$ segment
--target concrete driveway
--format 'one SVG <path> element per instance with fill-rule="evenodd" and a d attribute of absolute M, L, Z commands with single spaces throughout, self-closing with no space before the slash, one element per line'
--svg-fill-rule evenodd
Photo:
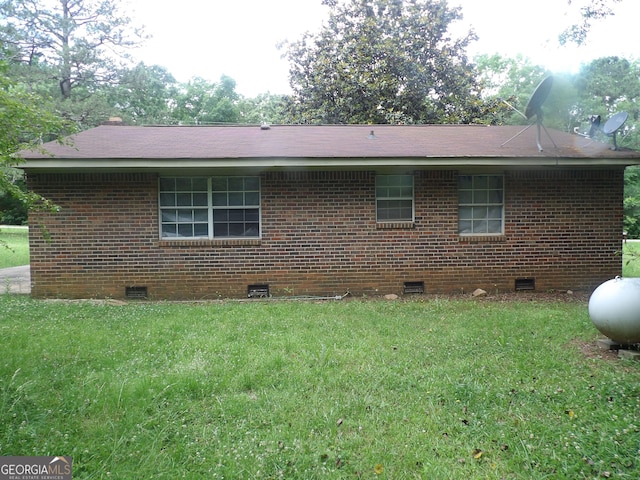
<path fill-rule="evenodd" d="M 22 266 L 0 269 L 0 293 L 30 294 L 31 290 L 30 275 L 30 265 L 26 265 Z"/>

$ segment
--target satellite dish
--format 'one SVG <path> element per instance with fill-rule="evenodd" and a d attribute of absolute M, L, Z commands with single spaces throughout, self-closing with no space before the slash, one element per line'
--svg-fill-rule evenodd
<path fill-rule="evenodd" d="M 617 150 L 616 134 L 626 121 L 628 117 L 628 112 L 620 112 L 615 114 L 610 118 L 606 122 L 602 130 L 604 134 L 613 138 L 613 150 Z"/>
<path fill-rule="evenodd" d="M 540 82 L 529 99 L 524 114 L 520 113 L 528 120 L 536 116 L 537 133 L 537 137 L 536 141 L 538 149 L 541 153 L 543 149 L 540 142 L 541 129 L 544 129 L 547 135 L 556 148 L 558 148 L 546 129 L 543 124 L 543 119 L 542 106 L 549 95 L 553 84 L 553 76 L 548 76 Z M 503 146 L 521 134 L 534 124 L 530 124 L 516 135 L 502 144 L 501 146 Z"/>
<path fill-rule="evenodd" d="M 600 128 L 601 120 L 601 116 L 599 115 L 592 115 L 590 118 L 590 122 L 591 124 L 590 129 L 588 135 L 588 137 L 592 138 Z"/>
<path fill-rule="evenodd" d="M 590 115 L 589 118 L 590 127 L 588 132 L 584 133 L 580 131 L 580 127 L 574 127 L 574 133 L 582 137 L 591 138 L 595 137 L 596 134 L 602 130 L 600 126 L 601 124 L 601 115 Z"/>
<path fill-rule="evenodd" d="M 535 116 L 541 117 L 541 108 L 549 95 L 553 82 L 553 77 L 549 76 L 542 80 L 536 88 L 530 98 L 525 110 L 525 115 L 528 120 Z"/>

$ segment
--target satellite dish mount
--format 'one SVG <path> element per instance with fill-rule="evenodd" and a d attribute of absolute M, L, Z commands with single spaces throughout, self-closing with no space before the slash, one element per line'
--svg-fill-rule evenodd
<path fill-rule="evenodd" d="M 536 117 L 537 135 L 536 141 L 538 150 L 541 152 L 543 151 L 541 144 L 541 130 L 544 130 L 546 134 L 553 144 L 556 149 L 558 148 L 543 123 L 543 117 L 542 106 L 546 100 L 553 84 L 553 76 L 548 76 L 540 82 L 531 96 L 524 113 L 518 111 L 522 116 L 528 120 L 531 120 L 534 116 Z M 526 127 L 501 145 L 501 147 L 505 145 L 523 133 L 535 124 L 531 123 Z"/>
<path fill-rule="evenodd" d="M 612 150 L 618 150 L 616 138 L 618 132 L 623 125 L 626 121 L 628 117 L 628 113 L 624 111 L 617 113 L 607 120 L 602 130 L 605 135 L 612 137 L 613 141 L 613 145 Z"/>
<path fill-rule="evenodd" d="M 623 111 L 615 114 L 607 120 L 603 127 L 600 127 L 601 119 L 601 115 L 591 115 L 589 119 L 591 126 L 588 133 L 583 133 L 579 132 L 579 127 L 577 127 L 573 130 L 579 135 L 591 139 L 599 132 L 613 139 L 613 145 L 611 149 L 615 151 L 618 150 L 617 141 L 616 137 L 618 132 L 626 121 L 628 117 L 628 113 Z"/>

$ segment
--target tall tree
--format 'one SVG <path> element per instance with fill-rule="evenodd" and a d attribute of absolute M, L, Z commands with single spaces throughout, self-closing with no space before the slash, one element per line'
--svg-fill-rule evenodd
<path fill-rule="evenodd" d="M 69 124 L 58 117 L 47 107 L 50 102 L 27 91 L 21 86 L 11 82 L 6 75 L 7 67 L 6 63 L 0 62 L 0 193 L 2 197 L 11 196 L 17 198 L 25 207 L 52 207 L 47 201 L 36 194 L 27 192 L 22 188 L 20 183 L 21 175 L 13 168 L 19 166 L 20 160 L 16 155 L 20 150 L 28 148 L 37 148 L 44 141 L 53 140 L 71 132 Z"/>
<path fill-rule="evenodd" d="M 11 47 L 15 61 L 32 65 L 44 63 L 55 68 L 55 73 L 62 98 L 70 98 L 73 88 L 80 86 L 90 86 L 96 82 L 107 82 L 113 78 L 113 52 L 125 56 L 125 49 L 133 46 L 142 39 L 140 31 L 130 27 L 130 18 L 123 14 L 118 0 L 53 0 L 44 2 L 35 0 L 4 0 L 0 5 L 0 16 L 3 20 L 0 29 L 0 39 Z"/>
<path fill-rule="evenodd" d="M 277 94 L 264 93 L 252 98 L 241 97 L 238 103 L 240 114 L 240 122 L 244 124 L 278 124 L 289 123 L 285 113 L 286 101 L 286 96 Z"/>
<path fill-rule="evenodd" d="M 568 27 L 565 31 L 560 34 L 559 39 L 561 44 L 572 43 L 579 45 L 585 44 L 594 21 L 600 20 L 608 17 L 614 15 L 614 9 L 610 6 L 614 3 L 618 3 L 622 0 L 586 0 L 580 1 L 572 0 L 568 0 L 569 4 L 578 5 L 580 12 L 580 21 L 577 23 Z"/>
<path fill-rule="evenodd" d="M 0 0 L 0 44 L 4 45 L 3 57 L 12 65 L 13 77 L 33 87 L 35 79 L 36 88 L 41 92 L 47 84 L 49 94 L 58 99 L 58 110 L 84 127 L 93 125 L 96 117 L 103 117 L 109 111 L 104 98 L 93 98 L 100 87 L 114 83 L 118 73 L 117 63 L 127 58 L 127 49 L 141 42 L 143 37 L 141 31 L 132 27 L 130 18 L 124 14 L 119 0 Z"/>
<path fill-rule="evenodd" d="M 135 124 L 172 124 L 171 113 L 172 104 L 175 104 L 178 91 L 178 85 L 175 79 L 166 68 L 156 65 L 150 66 L 140 63 L 133 68 L 121 70 L 118 85 L 110 90 L 109 97 L 109 102 L 114 108 L 114 114 L 123 117 L 126 123 Z"/>
<path fill-rule="evenodd" d="M 543 66 L 533 64 L 528 58 L 519 55 L 512 58 L 504 57 L 497 55 L 480 55 L 474 59 L 479 73 L 479 79 L 483 87 L 482 92 L 483 97 L 498 101 L 509 107 L 498 112 L 500 120 L 496 123 L 517 125 L 526 122 L 523 113 L 537 85 L 550 74 Z M 573 85 L 574 79 L 570 74 L 554 74 L 553 87 L 549 96 L 545 102 L 543 108 L 546 126 L 566 131 L 572 131 L 576 124 L 574 119 L 576 99 L 575 89 Z"/>
<path fill-rule="evenodd" d="M 285 44 L 286 56 L 290 63 L 290 82 L 293 92 L 288 108 L 292 121 L 308 123 L 443 123 L 472 122 L 485 115 L 473 67 L 467 60 L 466 47 L 477 37 L 471 32 L 460 38 L 453 38 L 449 30 L 450 23 L 462 18 L 460 7 L 450 8 L 445 0 L 323 0 L 330 9 L 329 21 L 318 34 L 307 33 L 297 42 Z"/>
<path fill-rule="evenodd" d="M 177 123 L 194 124 L 219 123 L 237 123 L 240 119 L 240 111 L 238 106 L 239 96 L 235 91 L 236 82 L 232 78 L 223 75 L 218 83 L 212 83 L 201 78 L 195 78 L 181 86 L 175 100 L 175 106 L 172 113 L 173 121 Z"/>
<path fill-rule="evenodd" d="M 576 86 L 578 94 L 578 100 L 573 110 L 574 114 L 584 120 L 593 115 L 600 115 L 603 123 L 614 114 L 624 111 L 630 115 L 618 137 L 618 143 L 627 148 L 640 149 L 640 141 L 638 125 L 640 118 L 640 64 L 618 57 L 603 57 L 583 66 L 576 78 Z"/>

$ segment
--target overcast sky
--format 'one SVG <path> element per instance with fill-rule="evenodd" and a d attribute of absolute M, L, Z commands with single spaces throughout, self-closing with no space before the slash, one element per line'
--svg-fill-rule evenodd
<path fill-rule="evenodd" d="M 135 57 L 149 65 L 157 64 L 165 67 L 181 82 L 196 76 L 215 82 L 224 74 L 237 81 L 236 92 L 249 97 L 262 93 L 288 93 L 288 65 L 275 45 L 284 40 L 296 41 L 306 31 L 318 32 L 327 16 L 327 8 L 321 5 L 321 0 L 181 0 L 177 2 L 160 2 L 156 0 L 131 0 L 135 24 L 145 24 L 147 33 L 153 36 L 143 47 L 134 52 Z M 576 19 L 577 7 L 586 0 L 573 0 L 571 9 L 564 0 L 449 0 L 450 6 L 461 5 L 464 19 L 453 27 L 464 33 L 472 25 L 479 38 L 468 51 L 470 55 L 500 53 L 511 57 L 519 53 L 555 72 L 567 70 L 576 71 L 582 62 L 608 55 L 617 55 L 632 59 L 637 58 L 638 42 L 633 33 L 640 11 L 638 0 L 624 0 L 615 6 L 616 17 L 596 23 L 586 47 L 559 47 L 557 40 L 559 33 Z"/>

